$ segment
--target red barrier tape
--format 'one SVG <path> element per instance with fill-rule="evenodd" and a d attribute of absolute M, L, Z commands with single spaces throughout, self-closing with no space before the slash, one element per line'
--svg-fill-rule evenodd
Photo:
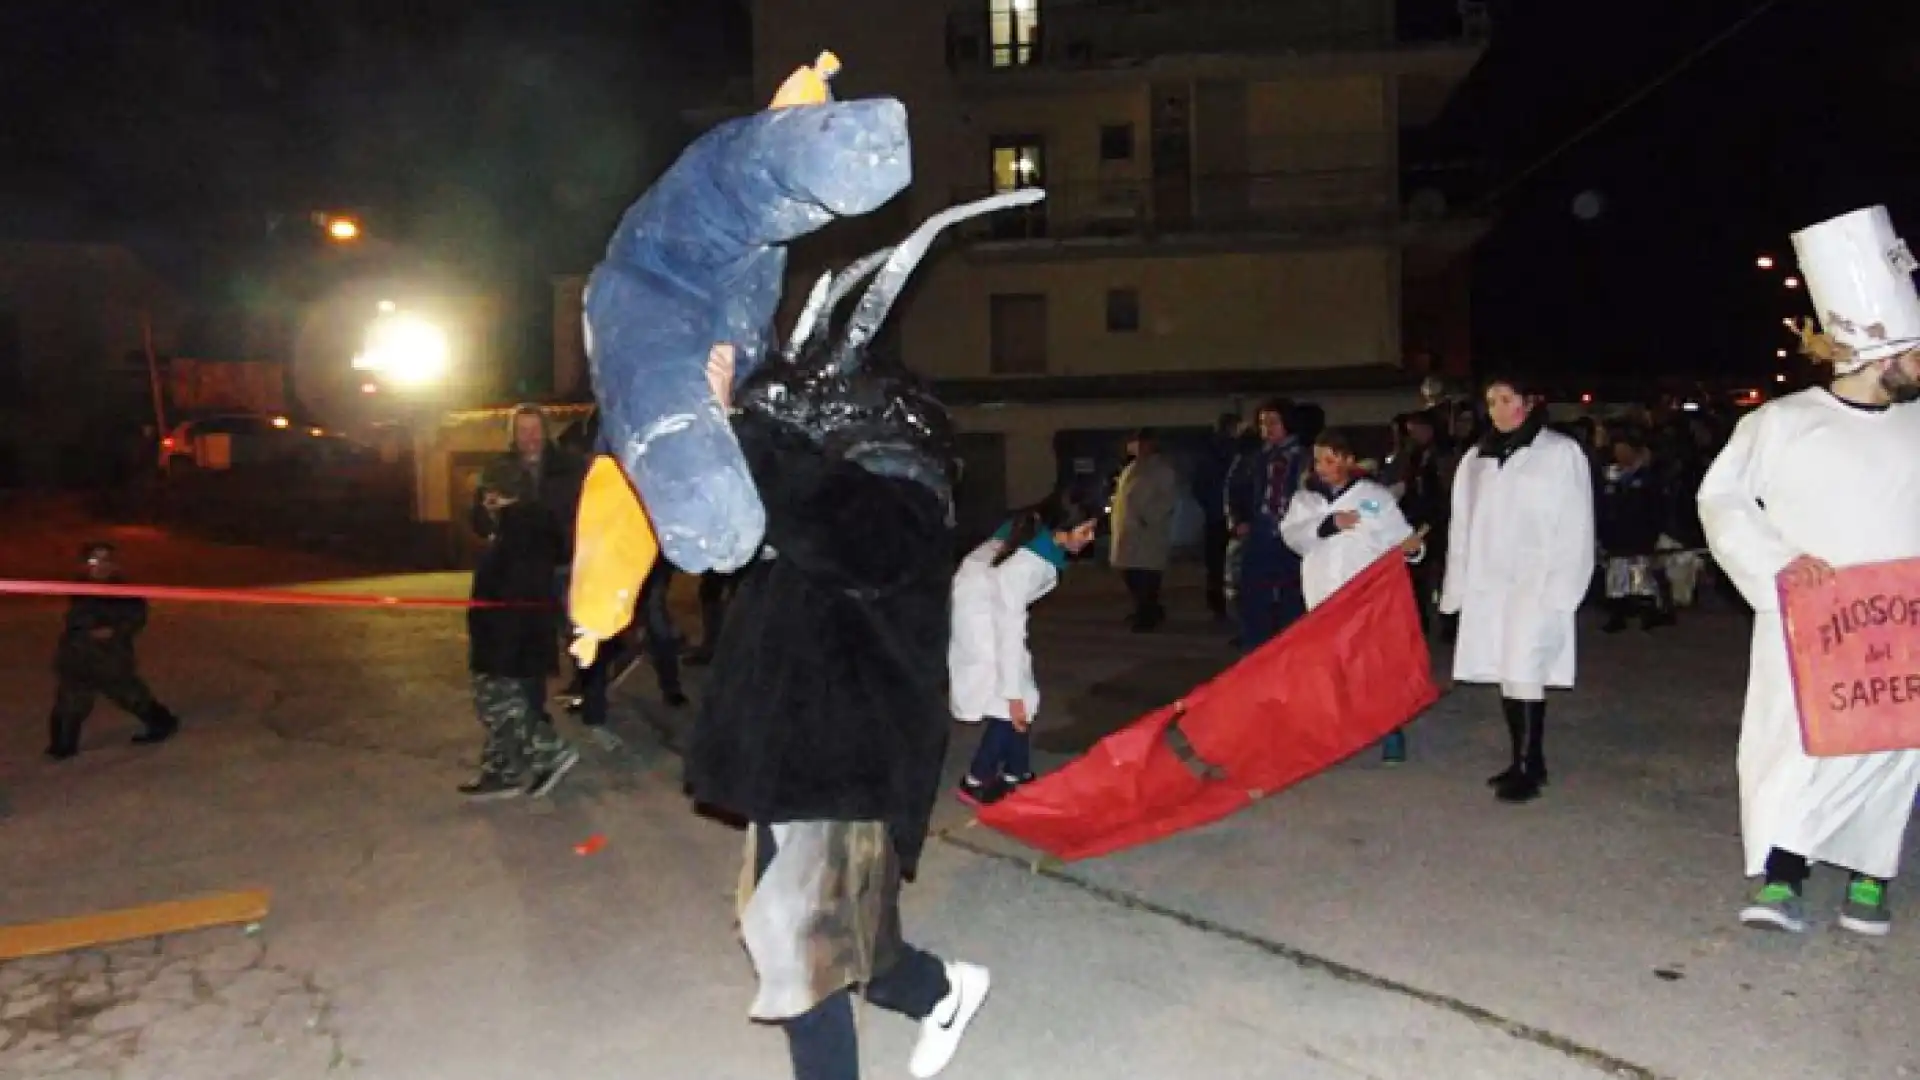
<path fill-rule="evenodd" d="M 80 597 L 85 596 L 142 598 L 154 601 L 326 607 L 441 609 L 509 608 L 532 609 L 558 607 L 552 603 L 481 601 L 459 599 L 303 592 L 273 588 L 223 589 L 172 586 L 120 585 L 74 582 L 0 580 L 0 595 Z"/>

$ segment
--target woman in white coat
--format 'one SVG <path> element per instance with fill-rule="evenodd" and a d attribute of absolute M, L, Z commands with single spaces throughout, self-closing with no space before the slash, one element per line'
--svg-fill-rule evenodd
<path fill-rule="evenodd" d="M 1293 498 L 1281 523 L 1281 537 L 1302 559 L 1302 584 L 1306 607 L 1311 611 L 1387 553 L 1397 550 L 1415 564 L 1425 557 L 1424 529 L 1418 534 L 1409 526 L 1389 488 L 1362 476 L 1350 442 L 1338 431 L 1325 431 L 1317 438 L 1314 449 L 1314 478 Z M 1397 729 L 1383 741 L 1383 759 L 1392 765 L 1405 761 L 1405 734 Z"/>
<path fill-rule="evenodd" d="M 1573 688 L 1576 672 L 1575 615 L 1589 588 L 1595 564 L 1594 498 L 1588 457 L 1578 443 L 1545 427 L 1545 406 L 1535 407 L 1512 380 L 1495 380 L 1485 392 L 1492 431 L 1463 456 L 1455 476 L 1441 612 L 1460 616 L 1453 675 L 1458 682 L 1499 684 L 1511 745 L 1510 767 L 1488 780 L 1502 801 L 1518 803 L 1537 798 L 1548 776 L 1544 752 L 1545 690 Z"/>
<path fill-rule="evenodd" d="M 1026 636 L 1030 605 L 1054 589 L 1071 556 L 1081 553 L 1093 540 L 1098 522 L 1056 496 L 1020 512 L 962 561 L 953 579 L 949 665 L 951 708 L 956 719 L 985 725 L 976 754 L 958 793 L 962 800 L 979 806 L 994 802 L 1032 778 L 1027 732 L 1041 702 Z"/>

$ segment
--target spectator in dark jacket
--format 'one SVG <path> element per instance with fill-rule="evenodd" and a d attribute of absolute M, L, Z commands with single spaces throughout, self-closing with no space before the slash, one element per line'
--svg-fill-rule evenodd
<path fill-rule="evenodd" d="M 1212 438 L 1196 463 L 1191 481 L 1191 492 L 1203 511 L 1203 547 L 1206 571 L 1206 597 L 1209 608 L 1217 618 L 1225 618 L 1228 612 L 1225 585 L 1226 555 L 1230 537 L 1226 513 L 1226 479 L 1238 454 L 1242 421 L 1236 413 L 1223 413 L 1217 419 Z"/>
<path fill-rule="evenodd" d="M 1450 502 L 1449 482 L 1442 472 L 1441 447 L 1434 417 L 1426 411 L 1405 414 L 1399 425 L 1401 436 L 1395 462 L 1401 512 L 1413 529 L 1426 528 L 1427 556 L 1411 568 L 1423 626 L 1431 630 L 1436 608 L 1435 600 L 1445 568 Z"/>
<path fill-rule="evenodd" d="M 143 731 L 133 738 L 137 744 L 159 743 L 174 734 L 180 721 L 155 698 L 138 672 L 134 642 L 147 623 L 147 602 L 139 597 L 75 597 L 70 603 L 54 661 L 58 684 L 50 722 L 48 756 L 60 761 L 77 755 L 82 725 L 101 695 L 143 723 Z M 115 549 L 110 543 L 94 542 L 81 550 L 85 581 L 110 585 L 121 581 Z"/>
<path fill-rule="evenodd" d="M 1613 634 L 1625 629 L 1630 616 L 1638 609 L 1645 630 L 1673 622 L 1673 600 L 1665 569 L 1655 554 L 1670 517 L 1669 501 L 1645 437 L 1636 431 L 1615 434 L 1612 448 L 1616 463 L 1607 469 L 1600 493 L 1596 525 L 1597 537 L 1606 558 L 1606 590 L 1609 618 L 1602 630 Z"/>
<path fill-rule="evenodd" d="M 469 663 L 477 713 L 487 733 L 479 775 L 459 789 L 475 801 L 548 793 L 578 761 L 578 752 L 557 735 L 544 711 L 546 681 L 558 666 L 559 642 L 552 609 L 555 568 L 567 542 L 556 516 L 526 486 L 527 474 L 517 459 L 502 459 L 484 473 L 476 500 L 478 509 L 486 515 L 487 546 L 474 575 L 471 596 L 474 601 L 504 605 L 475 607 L 468 611 Z"/>

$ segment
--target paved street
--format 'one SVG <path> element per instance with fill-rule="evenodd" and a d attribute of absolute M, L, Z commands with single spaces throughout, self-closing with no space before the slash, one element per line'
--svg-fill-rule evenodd
<path fill-rule="evenodd" d="M 89 725 L 83 757 L 60 768 L 40 761 L 56 605 L 0 605 L 0 799 L 0 922 L 19 922 L 249 886 L 273 889 L 276 907 L 256 937 L 231 929 L 0 967 L 0 1077 L 761 1078 L 784 1075 L 779 1034 L 744 1021 L 751 973 L 729 930 L 739 836 L 687 812 L 675 760 L 654 733 L 688 719 L 661 707 L 645 667 L 627 679 L 619 727 L 630 749 L 590 758 L 549 801 L 471 808 L 455 795 L 480 742 L 465 689 L 462 620 L 446 613 L 169 607 L 157 611 L 142 652 L 153 685 L 189 725 L 164 748 L 130 747 L 131 721 L 103 708 Z M 931 948 L 993 966 L 995 995 L 949 1075 L 956 1078 L 1271 1077 L 1342 1080 L 1919 1076 L 1920 904 L 1898 889 L 1895 936 L 1869 944 L 1822 925 L 1805 939 L 1754 937 L 1731 920 L 1748 886 L 1740 879 L 1732 762 L 1746 627 L 1730 614 L 1703 614 L 1657 636 L 1585 637 L 1582 688 L 1550 712 L 1554 786 L 1539 804 L 1504 808 L 1480 784 L 1503 756 L 1496 703 L 1477 689 L 1454 692 L 1413 729 L 1413 762 L 1390 771 L 1365 756 L 1216 827 L 1096 863 L 1033 871 L 1029 856 L 945 806 L 921 881 L 908 892 L 909 933 Z M 1125 633 L 1118 582 L 1086 569 L 1046 605 L 1035 634 L 1050 702 L 1042 744 L 1067 750 L 1205 677 L 1228 659 L 1223 630 L 1189 614 L 1153 637 Z M 174 583 L 208 572 L 255 582 L 347 573 L 313 561 L 296 565 L 149 536 L 133 571 Z M 911 1026 L 869 1010 L 861 1022 L 871 1076 L 904 1076 Z M 457 595 L 464 581 L 433 576 L 340 586 Z M 1169 601 L 1190 614 L 1199 598 L 1183 577 Z M 1841 883 L 1821 876 L 1813 898 L 1830 910 Z M 573 845 L 597 833 L 607 847 L 583 858 Z"/>

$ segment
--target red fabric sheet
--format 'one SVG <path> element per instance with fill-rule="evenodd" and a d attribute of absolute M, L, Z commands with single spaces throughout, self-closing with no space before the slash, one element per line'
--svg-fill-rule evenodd
<path fill-rule="evenodd" d="M 1253 802 L 1308 778 L 1373 744 L 1426 709 L 1438 696 L 1405 559 L 1392 551 L 1281 635 L 1179 701 L 1154 711 L 1097 744 L 1086 755 L 981 811 L 980 822 L 1065 861 L 1087 859 L 1152 842 L 1229 816 Z M 1168 736 L 1176 721 L 1198 759 L 1214 769 L 1181 761 Z"/>

